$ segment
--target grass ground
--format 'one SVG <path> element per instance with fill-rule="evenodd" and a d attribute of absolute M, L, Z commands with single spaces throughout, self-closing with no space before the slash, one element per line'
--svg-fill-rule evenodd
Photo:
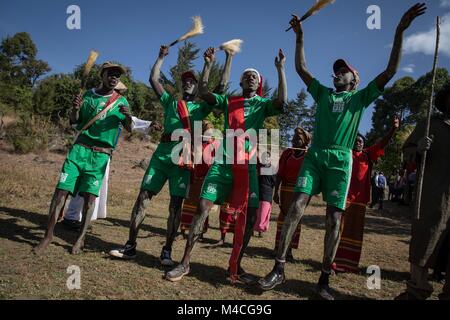
<path fill-rule="evenodd" d="M 54 242 L 44 256 L 34 256 L 30 250 L 42 239 L 51 197 L 65 155 L 51 154 L 39 154 L 17 155 L 10 153 L 7 146 L 0 145 L 0 299 L 240 299 L 313 299 L 313 290 L 319 276 L 323 249 L 324 223 L 324 206 L 317 198 L 308 209 L 303 221 L 300 249 L 293 252 L 297 262 L 288 264 L 286 272 L 287 282 L 273 291 L 263 292 L 254 287 L 232 286 L 227 282 L 225 272 L 231 250 L 231 244 L 222 248 L 212 248 L 211 243 L 219 238 L 218 215 L 210 216 L 210 228 L 206 236 L 206 242 L 197 245 L 192 260 L 191 273 L 178 283 L 171 283 L 162 279 L 165 269 L 160 266 L 158 258 L 164 239 L 168 203 L 169 199 L 167 187 L 154 200 L 139 236 L 137 258 L 132 261 L 121 261 L 109 259 L 107 252 L 118 245 L 122 245 L 127 239 L 130 213 L 139 188 L 144 171 L 135 166 L 141 159 L 148 158 L 152 152 L 151 148 L 140 142 L 128 142 L 122 140 L 112 162 L 108 206 L 108 219 L 94 222 L 91 232 L 87 235 L 85 252 L 77 256 L 70 255 L 68 251 L 78 235 L 57 225 Z M 367 216 L 360 274 L 341 274 L 331 277 L 331 283 L 338 299 L 392 299 L 404 289 L 408 274 L 408 247 L 410 236 L 410 222 L 406 209 L 388 203 L 383 213 L 369 211 Z M 279 211 L 275 207 L 268 233 L 261 238 L 253 238 L 243 262 L 245 270 L 262 277 L 273 267 L 272 251 L 276 228 L 276 218 Z M 367 278 L 366 269 L 370 265 L 378 265 L 381 269 L 381 290 L 369 290 L 366 285 Z M 66 284 L 68 276 L 67 268 L 72 265 L 80 266 L 81 273 L 81 290 L 68 290 Z M 173 257 L 176 261 L 181 258 L 185 242 L 180 236 L 174 244 Z M 437 294 L 443 286 L 434 282 Z M 227 237 L 228 244 L 232 241 L 232 234 Z"/>

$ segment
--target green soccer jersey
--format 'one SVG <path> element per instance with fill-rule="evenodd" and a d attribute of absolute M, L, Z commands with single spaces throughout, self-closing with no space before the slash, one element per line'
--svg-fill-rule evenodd
<path fill-rule="evenodd" d="M 114 148 L 120 125 L 125 123 L 125 116 L 119 110 L 119 106 L 122 105 L 129 107 L 129 104 L 125 97 L 121 96 L 118 100 L 116 100 L 110 110 L 87 129 L 80 133 L 78 141 L 87 145 L 101 147 Z M 80 108 L 79 116 L 79 120 L 77 124 L 77 130 L 81 130 L 85 124 L 86 124 L 102 110 L 106 107 L 106 103 L 112 95 L 104 96 L 99 95 L 93 90 L 88 90 L 83 97 L 83 102 Z"/>
<path fill-rule="evenodd" d="M 164 92 L 160 99 L 160 102 L 164 110 L 164 135 L 171 135 L 175 130 L 179 129 L 183 129 L 183 125 L 179 116 L 177 107 L 178 101 L 166 92 Z M 194 128 L 194 121 L 202 121 L 212 110 L 214 106 L 211 106 L 205 102 L 188 101 L 186 104 L 189 112 L 190 120 L 191 124 L 191 128 Z M 164 143 L 160 143 L 155 153 L 159 153 L 166 154 L 169 158 L 173 148 L 173 147 L 180 142 L 176 141 L 174 142 Z"/>
<path fill-rule="evenodd" d="M 355 90 L 351 92 L 344 92 L 336 93 L 333 89 L 325 87 L 314 78 L 308 89 L 308 90 L 317 104 L 313 143 L 313 147 L 320 148 L 344 148 L 350 150 L 353 148 L 363 114 L 369 105 L 378 97 L 383 93 L 377 86 L 375 80 L 369 83 L 367 87 L 361 90 Z"/>
<path fill-rule="evenodd" d="M 265 119 L 268 117 L 279 115 L 283 110 L 280 108 L 274 108 L 272 100 L 255 95 L 255 96 L 249 99 L 244 99 L 244 114 L 245 130 L 254 129 L 258 135 L 258 130 L 263 128 Z M 222 110 L 225 114 L 225 121 L 224 128 L 225 130 L 229 129 L 228 116 L 228 106 L 229 104 L 227 95 L 222 95 L 214 94 L 216 98 L 216 103 L 215 108 Z M 226 143 L 222 143 L 221 146 L 224 150 L 224 160 L 226 155 Z M 246 140 L 246 151 L 250 151 L 250 144 Z"/>

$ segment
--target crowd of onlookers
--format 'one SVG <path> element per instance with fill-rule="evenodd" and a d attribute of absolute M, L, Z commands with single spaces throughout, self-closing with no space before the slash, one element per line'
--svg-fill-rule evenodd
<path fill-rule="evenodd" d="M 383 172 L 375 171 L 373 173 L 371 181 L 372 193 L 372 201 L 369 206 L 372 208 L 377 205 L 379 210 L 383 210 L 383 203 L 385 199 L 386 193 L 388 193 L 388 201 L 397 202 L 398 204 L 408 206 L 413 204 L 413 197 L 417 171 L 415 163 L 407 163 L 403 169 L 394 168 L 390 176 L 386 177 Z"/>

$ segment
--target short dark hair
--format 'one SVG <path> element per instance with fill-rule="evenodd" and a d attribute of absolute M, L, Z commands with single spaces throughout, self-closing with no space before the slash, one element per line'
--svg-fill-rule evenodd
<path fill-rule="evenodd" d="M 447 111 L 446 109 L 446 105 L 445 105 L 447 100 L 450 95 L 450 83 L 447 83 L 443 88 L 443 89 L 439 91 L 436 95 L 435 101 L 435 105 L 438 110 L 444 113 L 448 112 Z"/>
<path fill-rule="evenodd" d="M 364 135 L 360 133 L 359 134 L 358 132 L 357 137 L 361 137 L 365 146 L 366 143 L 366 139 Z"/>

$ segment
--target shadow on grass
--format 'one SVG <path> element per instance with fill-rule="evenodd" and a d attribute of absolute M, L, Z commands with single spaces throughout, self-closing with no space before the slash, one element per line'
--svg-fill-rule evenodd
<path fill-rule="evenodd" d="M 273 248 L 259 247 L 255 247 L 250 244 L 249 247 L 246 249 L 244 257 L 253 258 L 260 258 L 273 260 L 275 259 L 276 253 Z"/>
<path fill-rule="evenodd" d="M 149 236 L 145 237 L 139 236 L 139 238 L 148 238 L 156 235 L 159 236 L 165 237 L 166 235 L 166 230 L 162 228 L 155 227 L 151 225 L 152 221 L 150 220 L 154 217 L 151 217 L 147 216 L 145 220 L 143 222 L 140 228 L 140 230 L 149 232 L 150 234 Z M 126 228 L 128 230 L 130 226 L 130 221 L 121 219 L 108 217 L 108 218 L 104 219 L 109 222 L 114 226 L 118 226 Z"/>
<path fill-rule="evenodd" d="M 0 211 L 12 218 L 3 219 L 0 225 L 0 237 L 16 242 L 26 244 L 34 247 L 43 239 L 43 235 L 48 220 L 48 216 L 39 213 L 13 208 L 0 207 Z M 113 249 L 117 248 L 118 244 L 105 241 L 100 238 L 95 232 L 95 223 L 92 223 L 92 229 L 88 230 L 85 243 L 85 251 L 100 251 L 108 252 Z M 75 242 L 78 236 L 78 232 L 66 229 L 62 224 L 57 224 L 54 233 L 54 238 L 60 238 L 68 244 L 60 244 L 54 241 L 52 245 L 62 247 L 69 251 Z M 165 235 L 165 230 L 153 227 L 144 224 L 142 229 L 149 231 L 151 234 Z M 129 223 L 127 221 L 111 218 L 107 218 L 115 225 L 124 225 Z M 19 219 L 25 220 L 35 225 L 34 227 L 24 227 L 19 225 Z"/>
<path fill-rule="evenodd" d="M 396 270 L 381 269 L 381 275 L 382 279 L 384 279 L 396 282 L 402 282 L 408 280 L 410 276 L 409 272 L 396 271 Z M 301 263 L 311 268 L 305 270 L 313 272 L 321 269 L 322 265 L 321 262 L 309 259 L 305 259 L 298 261 Z M 368 277 L 367 270 L 367 266 L 360 266 L 359 271 L 354 274 Z M 337 273 L 335 277 L 339 277 L 343 273 Z"/>
<path fill-rule="evenodd" d="M 294 296 L 300 299 L 315 300 L 321 300 L 321 298 L 317 296 L 316 291 L 316 283 L 308 282 L 301 280 L 295 279 L 291 279 L 287 278 L 286 282 L 278 286 L 274 289 L 272 291 L 286 294 Z M 346 294 L 338 291 L 331 288 L 332 293 L 336 300 L 355 300 L 368 299 L 367 297 L 363 297 L 359 296 Z M 257 284 L 250 286 L 240 285 L 236 285 L 241 288 L 249 294 L 261 296 L 266 292 L 261 289 Z"/>
<path fill-rule="evenodd" d="M 367 234 L 379 234 L 383 235 L 406 236 L 410 235 L 411 231 L 411 222 L 402 215 L 391 215 L 383 213 L 382 215 L 374 215 L 372 210 L 368 209 L 366 214 L 364 232 Z M 308 215 L 308 209 L 306 209 L 306 214 L 302 217 L 301 224 L 309 228 L 314 229 L 325 230 L 325 209 L 323 215 Z M 390 203 L 385 206 L 391 207 Z"/>
<path fill-rule="evenodd" d="M 43 236 L 40 232 L 44 230 L 39 226 L 43 226 L 47 224 L 47 216 L 38 213 L 12 208 L 0 207 L 0 211 L 11 218 L 2 219 L 0 225 L 0 237 L 6 239 L 16 242 L 27 244 L 33 246 L 37 245 Z M 23 219 L 36 225 L 36 227 L 25 227 L 19 225 L 19 219 Z"/>

